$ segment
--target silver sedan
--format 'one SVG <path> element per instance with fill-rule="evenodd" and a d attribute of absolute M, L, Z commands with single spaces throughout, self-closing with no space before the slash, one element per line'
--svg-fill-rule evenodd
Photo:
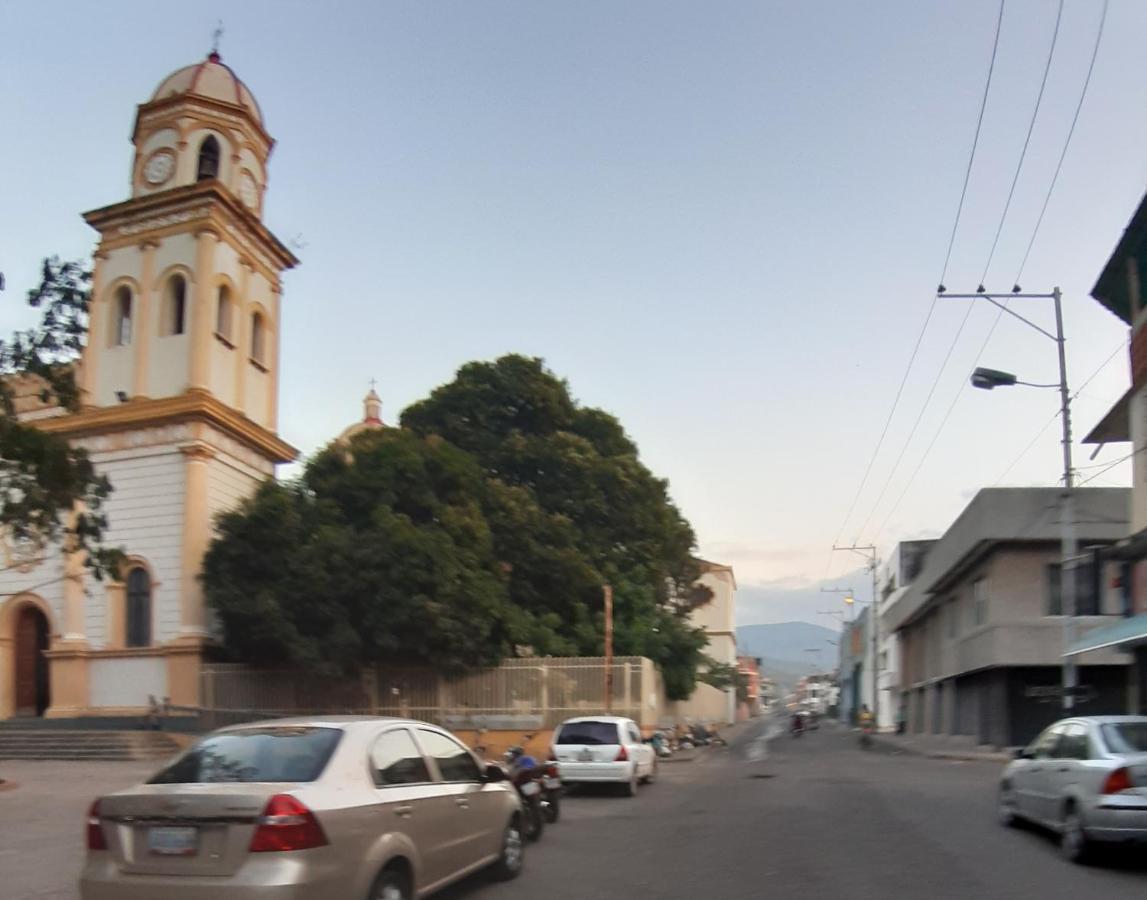
<path fill-rule="evenodd" d="M 413 900 L 481 868 L 492 867 L 502 879 L 517 876 L 523 861 L 519 799 L 500 768 L 484 766 L 448 732 L 426 723 L 400 719 L 319 717 L 266 722 L 229 728 L 208 735 L 142 785 L 98 798 L 92 805 L 87 824 L 87 858 L 80 885 L 83 900 L 221 900 L 331 898 L 362 900 Z"/>
<path fill-rule="evenodd" d="M 1021 818 L 1059 832 L 1063 856 L 1075 862 L 1085 861 L 1096 842 L 1147 842 L 1147 716 L 1098 716 L 1064 719 L 1047 728 L 1007 766 L 1002 775 L 999 796 L 1000 821 L 1009 826 Z"/>

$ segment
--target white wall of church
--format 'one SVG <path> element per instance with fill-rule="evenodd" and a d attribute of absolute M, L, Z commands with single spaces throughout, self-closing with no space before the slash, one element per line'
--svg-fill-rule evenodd
<path fill-rule="evenodd" d="M 122 546 L 129 555 L 144 560 L 151 571 L 153 579 L 153 641 L 159 643 L 177 637 L 181 623 L 180 603 L 182 563 L 183 510 L 185 493 L 186 462 L 178 447 L 169 445 L 155 448 L 141 448 L 93 454 L 93 459 L 100 471 L 108 476 L 114 489 L 105 506 L 110 521 L 105 541 L 111 546 Z M 89 634 L 93 646 L 103 646 L 108 638 Z"/>
<path fill-rule="evenodd" d="M 220 514 L 235 509 L 245 499 L 253 494 L 261 482 L 268 477 L 228 454 L 220 454 L 208 463 L 208 511 L 213 524 Z"/>
<path fill-rule="evenodd" d="M 167 674 L 166 661 L 161 657 L 138 657 L 131 658 L 93 659 L 89 665 L 89 681 L 91 705 L 95 707 L 147 707 L 150 696 L 160 700 L 167 695 Z"/>
<path fill-rule="evenodd" d="M 64 559 L 56 544 L 45 547 L 39 561 L 23 566 L 12 565 L 16 560 L 4 559 L 5 568 L 0 573 L 0 606 L 22 593 L 34 594 L 43 600 L 51 609 L 53 634 L 63 634 Z"/>

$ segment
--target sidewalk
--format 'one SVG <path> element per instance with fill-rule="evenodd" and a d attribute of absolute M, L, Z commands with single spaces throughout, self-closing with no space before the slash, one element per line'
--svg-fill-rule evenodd
<path fill-rule="evenodd" d="M 977 745 L 971 737 L 964 736 L 926 735 L 915 734 L 901 735 L 889 733 L 873 734 L 873 741 L 876 746 L 882 749 L 939 759 L 1004 763 L 1013 759 L 1013 755 L 1009 752 L 985 745 Z"/>
<path fill-rule="evenodd" d="M 711 752 L 728 748 L 719 746 L 710 745 L 684 750 L 679 750 L 668 757 L 660 758 L 659 763 L 691 762 Z M 760 717 L 732 724 L 719 730 L 720 735 L 731 748 L 739 737 L 745 733 L 748 729 L 762 721 Z"/>

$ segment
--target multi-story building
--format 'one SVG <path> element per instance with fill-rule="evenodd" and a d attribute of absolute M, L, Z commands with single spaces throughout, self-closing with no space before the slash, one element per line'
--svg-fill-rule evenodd
<path fill-rule="evenodd" d="M 982 489 L 930 551 L 921 571 L 885 614 L 886 625 L 899 633 L 901 662 L 899 681 L 909 732 L 968 736 L 980 744 L 1021 745 L 1062 714 L 1061 697 L 1064 627 L 1060 598 L 1060 488 Z M 1076 526 L 1080 547 L 1110 546 L 1127 530 L 1128 490 L 1115 488 L 1087 488 L 1076 491 Z M 1080 670 L 1079 684 L 1084 687 L 1075 707 L 1083 714 L 1117 713 L 1125 708 L 1127 689 L 1127 658 L 1111 650 L 1100 650 Z M 1077 626 L 1080 635 L 1107 623 L 1122 610 L 1120 596 L 1106 588 L 1112 565 L 1093 560 L 1076 564 Z"/>
<path fill-rule="evenodd" d="M 1147 197 L 1144 197 L 1091 292 L 1093 298 L 1120 318 L 1130 329 L 1131 387 L 1083 442 L 1097 444 L 1132 442 L 1133 478 L 1129 532 L 1108 555 L 1118 568 L 1117 576 L 1121 601 L 1121 619 L 1076 641 L 1070 652 L 1082 662 L 1088 662 L 1097 651 L 1126 653 L 1132 662 L 1127 711 L 1133 713 L 1147 713 L 1147 452 L 1147 351 L 1147 305 L 1144 295 L 1147 261 Z"/>
<path fill-rule="evenodd" d="M 704 560 L 698 560 L 702 572 L 697 582 L 711 590 L 712 597 L 690 613 L 690 623 L 706 632 L 707 643 L 704 652 L 708 657 L 723 665 L 737 667 L 736 626 L 736 582 L 732 567 Z M 707 723 L 730 723 L 736 720 L 737 698 L 735 688 L 719 689 L 703 683 L 698 683 L 693 695 L 687 700 L 676 703 L 667 717 L 680 721 L 693 721 Z"/>
<path fill-rule="evenodd" d="M 896 730 L 905 719 L 900 688 L 900 659 L 899 634 L 886 623 L 886 613 L 894 607 L 923 568 L 928 553 L 936 542 L 932 540 L 900 542 L 882 568 L 879 577 L 878 613 L 881 625 L 878 641 L 877 688 L 879 697 L 877 728 L 883 731 Z"/>
<path fill-rule="evenodd" d="M 761 691 L 760 658 L 749 656 L 737 656 L 737 670 L 745 685 L 743 699 L 739 698 L 737 710 L 737 720 L 742 721 L 760 715 L 762 710 L 761 701 Z"/>
<path fill-rule="evenodd" d="M 840 639 L 840 694 L 837 708 L 840 721 L 854 724 L 863 706 L 872 707 L 873 678 L 870 622 L 872 618 L 870 606 L 864 606 L 852 620 L 844 622 Z"/>
<path fill-rule="evenodd" d="M 37 390 L 18 398 L 21 417 L 87 451 L 97 471 L 111 480 L 106 545 L 125 549 L 124 566 L 102 582 L 89 576 L 79 552 L 37 540 L 1 540 L 8 564 L 0 572 L 0 719 L 16 715 L 57 717 L 139 715 L 158 697 L 182 706 L 198 706 L 200 664 L 211 635 L 199 572 L 217 515 L 235 507 L 297 452 L 278 435 L 279 342 L 283 309 L 283 274 L 298 262 L 263 222 L 272 140 L 252 91 L 215 54 L 169 74 L 136 111 L 127 179 L 129 197 L 83 215 L 99 237 L 93 268 L 88 339 L 76 372 L 82 403 L 74 415 L 44 404 Z"/>

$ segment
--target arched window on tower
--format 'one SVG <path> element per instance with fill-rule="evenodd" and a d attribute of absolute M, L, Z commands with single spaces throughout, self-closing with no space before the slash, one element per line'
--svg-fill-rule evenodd
<path fill-rule="evenodd" d="M 220 155 L 219 143 L 213 135 L 209 135 L 201 144 L 198 157 L 197 176 L 196 181 L 212 179 L 219 177 Z"/>
<path fill-rule="evenodd" d="M 135 566 L 128 571 L 126 584 L 125 645 L 129 647 L 145 647 L 151 645 L 152 593 L 150 575 L 146 569 L 141 566 Z"/>
<path fill-rule="evenodd" d="M 232 331 L 233 325 L 233 307 L 229 289 L 225 284 L 218 288 L 215 330 L 216 334 L 226 342 L 233 345 Z"/>
<path fill-rule="evenodd" d="M 251 339 L 251 360 L 261 367 L 266 367 L 266 328 L 264 316 L 259 312 L 255 312 L 252 316 Z"/>
<path fill-rule="evenodd" d="M 182 275 L 175 274 L 168 280 L 165 298 L 163 318 L 161 322 L 162 334 L 167 335 L 180 335 L 185 333 L 186 323 L 186 282 Z"/>
<path fill-rule="evenodd" d="M 113 346 L 126 346 L 131 343 L 132 335 L 132 292 L 126 285 L 120 287 L 114 294 L 112 309 L 112 328 L 111 333 Z"/>

